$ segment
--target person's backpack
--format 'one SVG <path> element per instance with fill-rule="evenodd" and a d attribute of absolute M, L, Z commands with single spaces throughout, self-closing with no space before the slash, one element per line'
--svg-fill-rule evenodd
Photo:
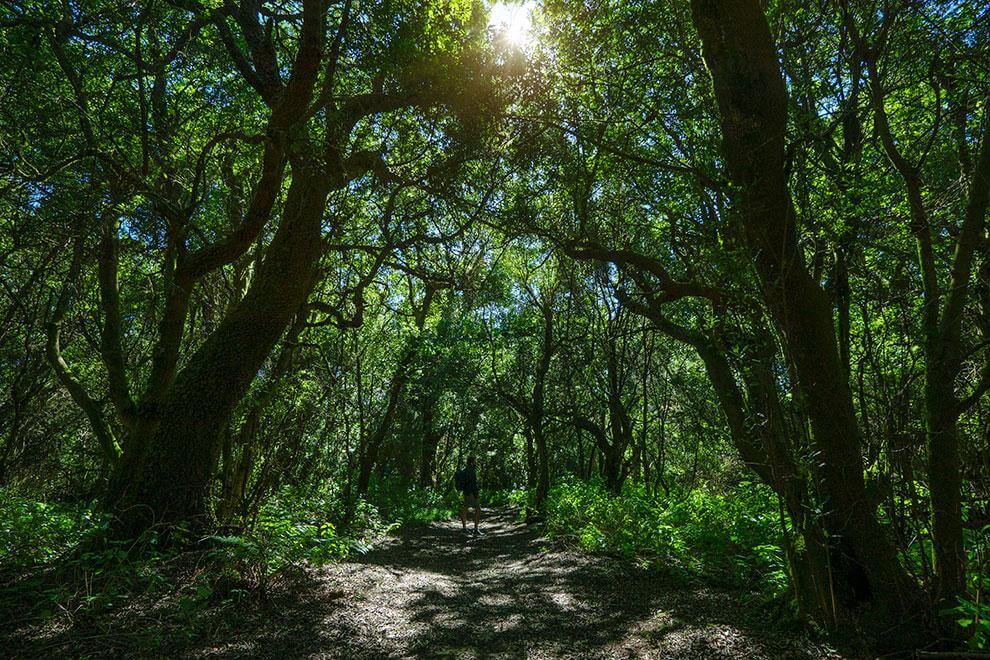
<path fill-rule="evenodd" d="M 454 479 L 455 486 L 457 490 L 463 492 L 465 487 L 465 468 L 462 468 L 455 472 Z"/>

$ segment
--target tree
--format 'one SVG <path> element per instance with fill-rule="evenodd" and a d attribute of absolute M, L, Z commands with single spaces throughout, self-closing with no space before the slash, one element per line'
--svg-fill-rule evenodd
<path fill-rule="evenodd" d="M 905 620 L 920 600 L 917 588 L 898 561 L 896 550 L 867 501 L 858 425 L 846 376 L 839 359 L 828 298 L 808 272 L 797 243 L 794 210 L 786 179 L 785 133 L 787 121 L 786 94 L 777 57 L 761 6 L 748 0 L 710 2 L 699 0 L 692 3 L 692 12 L 714 85 L 723 139 L 723 151 L 742 233 L 761 283 L 763 295 L 785 343 L 812 428 L 814 445 L 820 456 L 819 476 L 826 499 L 826 526 L 835 545 L 836 566 L 850 591 L 851 603 L 873 603 L 881 609 L 881 615 Z"/>

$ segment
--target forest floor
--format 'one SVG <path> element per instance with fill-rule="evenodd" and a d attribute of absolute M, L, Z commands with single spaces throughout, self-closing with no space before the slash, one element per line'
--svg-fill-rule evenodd
<path fill-rule="evenodd" d="M 176 657 L 409 657 L 610 657 L 686 658 L 839 657 L 800 629 L 774 624 L 770 612 L 748 593 L 677 580 L 621 560 L 552 548 L 538 526 L 519 523 L 516 512 L 506 509 L 486 512 L 480 538 L 464 534 L 458 521 L 407 525 L 355 560 L 306 569 L 270 592 L 261 604 L 199 614 L 195 634 L 158 625 L 164 618 L 153 613 L 168 604 L 133 602 L 97 628 L 74 626 L 35 633 L 27 645 L 7 646 L 15 655 L 74 656 L 150 655 Z M 149 635 L 154 635 L 154 653 L 148 649 Z"/>

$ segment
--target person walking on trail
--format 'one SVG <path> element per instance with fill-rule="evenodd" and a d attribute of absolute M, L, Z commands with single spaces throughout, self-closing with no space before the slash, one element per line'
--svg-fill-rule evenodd
<path fill-rule="evenodd" d="M 474 456 L 469 456 L 466 465 L 455 473 L 455 484 L 463 497 L 460 510 L 460 514 L 463 530 L 467 533 L 467 513 L 469 507 L 474 509 L 474 535 L 482 534 L 478 528 L 480 517 L 479 490 L 476 469 L 476 462 Z"/>

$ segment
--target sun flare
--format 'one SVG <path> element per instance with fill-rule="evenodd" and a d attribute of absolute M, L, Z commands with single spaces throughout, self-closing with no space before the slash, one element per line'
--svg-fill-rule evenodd
<path fill-rule="evenodd" d="M 532 14 L 534 7 L 534 2 L 530 1 L 522 3 L 514 3 L 498 2 L 492 5 L 489 18 L 488 28 L 494 39 L 507 47 L 525 50 L 531 45 L 533 38 Z"/>

